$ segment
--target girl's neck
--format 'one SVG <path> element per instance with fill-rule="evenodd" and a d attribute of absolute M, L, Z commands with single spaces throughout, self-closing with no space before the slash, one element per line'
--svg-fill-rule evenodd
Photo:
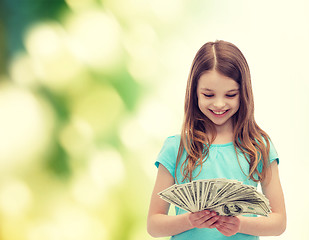
<path fill-rule="evenodd" d="M 233 134 L 228 134 L 230 135 L 217 135 L 213 143 L 214 144 L 224 144 L 229 143 L 234 141 Z"/>
<path fill-rule="evenodd" d="M 213 143 L 214 144 L 223 144 L 231 142 L 234 140 L 233 126 L 232 123 L 230 124 L 226 124 L 222 126 L 216 126 L 216 133 L 217 131 L 216 137 Z"/>

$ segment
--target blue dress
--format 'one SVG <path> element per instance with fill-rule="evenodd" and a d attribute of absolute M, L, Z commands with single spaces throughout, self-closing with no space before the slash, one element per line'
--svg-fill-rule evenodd
<path fill-rule="evenodd" d="M 240 181 L 245 184 L 257 187 L 257 183 L 247 177 L 249 173 L 249 165 L 242 153 L 238 152 L 238 161 L 233 143 L 233 142 L 225 144 L 212 144 L 209 149 L 209 154 L 206 160 L 203 164 L 201 173 L 199 167 L 194 170 L 193 173 L 194 180 L 219 178 L 234 179 Z M 227 237 L 222 234 L 216 229 L 203 228 L 201 229 L 195 228 L 171 237 L 172 240 L 226 240 L 230 239 L 245 240 L 255 240 L 260 238 L 255 236 L 239 233 L 231 237 Z M 158 168 L 160 163 L 169 171 L 175 179 L 175 171 L 176 161 L 180 140 L 180 135 L 176 135 L 167 138 L 159 154 L 155 163 Z M 278 155 L 271 141 L 270 142 L 270 147 L 269 158 L 270 162 L 275 160 L 279 163 Z M 183 154 L 178 165 L 176 173 L 178 183 L 185 183 L 189 181 L 182 182 L 183 178 L 179 168 L 185 159 L 185 154 Z M 175 206 L 176 215 L 186 213 L 186 211 Z M 260 162 L 257 169 L 262 170 L 262 165 Z M 249 217 L 258 217 L 255 215 L 245 215 Z"/>

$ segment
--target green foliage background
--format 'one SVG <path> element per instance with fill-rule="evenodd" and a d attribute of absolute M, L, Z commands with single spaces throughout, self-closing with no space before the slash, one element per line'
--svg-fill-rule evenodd
<path fill-rule="evenodd" d="M 74 1 L 50 0 L 12 1 L 1 1 L 1 60 L 0 104 L 1 114 L 1 150 L 0 217 L 1 239 L 17 240 L 22 239 L 93 239 L 149 239 L 146 229 L 146 219 L 150 195 L 155 173 L 153 162 L 161 144 L 163 134 L 157 130 L 166 116 L 159 118 L 160 104 L 150 98 L 167 78 L 160 77 L 169 71 L 163 52 L 167 49 L 160 42 L 174 30 L 181 12 L 175 12 L 174 6 L 169 6 L 170 10 L 164 10 L 164 1 L 157 3 L 142 1 L 88 1 L 84 0 Z M 167 113 L 168 117 L 173 118 L 173 114 Z"/>

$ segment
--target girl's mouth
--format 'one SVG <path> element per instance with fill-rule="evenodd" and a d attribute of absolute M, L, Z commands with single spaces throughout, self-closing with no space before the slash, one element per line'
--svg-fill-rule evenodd
<path fill-rule="evenodd" d="M 209 109 L 212 114 L 217 117 L 222 117 L 226 115 L 229 110 L 230 109 L 226 110 L 217 111 Z"/>

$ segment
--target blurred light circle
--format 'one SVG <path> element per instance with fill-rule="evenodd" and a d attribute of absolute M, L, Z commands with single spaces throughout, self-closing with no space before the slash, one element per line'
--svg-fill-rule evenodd
<path fill-rule="evenodd" d="M 107 192 L 105 188 L 99 188 L 93 181 L 93 180 L 89 174 L 85 172 L 81 172 L 76 174 L 73 179 L 72 183 L 71 191 L 74 198 L 77 202 L 85 206 L 93 208 L 100 206 L 104 200 L 107 195 Z"/>
<path fill-rule="evenodd" d="M 31 166 L 34 162 L 46 149 L 49 143 L 49 139 L 53 125 L 53 117 L 48 106 L 34 95 L 23 89 L 7 85 L 7 86 L 0 86 L 0 153 L 0 169 L 1 173 L 9 172 L 12 170 L 16 170 Z"/>
<path fill-rule="evenodd" d="M 99 219 L 80 207 L 72 202 L 67 202 L 63 200 L 61 205 L 54 204 L 49 207 L 50 211 L 48 218 L 43 218 L 36 222 L 28 223 L 29 227 L 27 234 L 27 239 L 34 240 L 43 240 L 41 239 L 56 240 L 62 239 L 69 240 L 86 240 L 84 239 L 99 240 L 106 239 L 107 235 L 106 229 Z"/>
<path fill-rule="evenodd" d="M 87 7 L 91 4 L 92 4 L 94 0 L 65 0 L 65 1 L 70 8 L 74 10 L 81 10 Z"/>
<path fill-rule="evenodd" d="M 113 87 L 106 85 L 92 84 L 94 85 L 89 85 L 75 98 L 71 98 L 71 111 L 72 115 L 81 120 L 86 122 L 93 130 L 96 135 L 99 135 L 107 131 L 116 124 L 124 110 L 124 105 L 122 100 L 117 91 Z"/>
<path fill-rule="evenodd" d="M 112 15 L 98 9 L 88 10 L 70 17 L 68 18 L 67 27 L 70 37 L 71 44 L 70 46 L 75 55 L 82 61 L 91 67 L 101 71 L 107 71 L 116 66 L 120 60 L 120 28 L 116 20 Z"/>
<path fill-rule="evenodd" d="M 92 152 L 88 157 L 88 161 L 89 163 L 85 171 L 81 170 L 77 171 L 72 183 L 72 193 L 74 197 L 78 202 L 90 207 L 97 207 L 101 205 L 103 201 L 105 201 L 108 196 L 108 192 L 113 186 L 117 185 L 122 182 L 125 176 L 125 169 L 122 158 L 119 152 L 112 148 L 108 148 L 101 150 L 97 149 Z"/>
<path fill-rule="evenodd" d="M 62 48 L 63 42 L 62 36 L 64 35 L 64 31 L 61 25 L 53 22 L 42 22 L 32 26 L 28 30 L 25 39 L 25 44 L 30 55 L 40 58 L 44 59 L 49 58 L 56 54 Z"/>
<path fill-rule="evenodd" d="M 100 151 L 95 151 L 92 156 L 90 162 L 89 168 L 90 174 L 93 180 L 97 185 L 102 187 L 107 186 L 107 187 L 111 186 L 116 185 L 121 182 L 124 178 L 125 174 L 125 170 L 122 157 L 119 152 L 111 148 Z"/>
<path fill-rule="evenodd" d="M 74 158 L 82 158 L 86 156 L 91 149 L 94 143 L 94 134 L 93 130 L 89 124 L 89 123 L 78 118 L 79 117 L 72 116 L 72 120 L 66 125 L 63 128 L 60 133 L 59 139 L 61 144 L 69 155 Z"/>
<path fill-rule="evenodd" d="M 149 137 L 142 128 L 137 118 L 131 118 L 133 119 L 128 119 L 124 121 L 120 127 L 120 132 L 119 134 L 122 141 L 125 145 L 127 147 L 132 150 L 138 151 L 142 148 L 144 148 L 144 145 L 147 144 L 147 140 Z"/>
<path fill-rule="evenodd" d="M 175 129 L 175 123 L 176 121 L 174 112 L 163 102 L 157 99 L 148 98 L 144 100 L 139 109 L 139 112 L 137 116 L 139 124 L 144 131 L 152 137 L 159 139 L 164 139 L 167 134 L 174 134 L 179 132 L 179 129 Z"/>
<path fill-rule="evenodd" d="M 1 212 L 10 217 L 18 217 L 24 215 L 27 210 L 30 209 L 32 202 L 32 194 L 28 186 L 23 182 L 19 180 L 9 178 L 5 180 L 7 181 L 2 182 L 1 186 L 0 195 L 0 204 Z"/>
<path fill-rule="evenodd" d="M 178 20 L 180 20 L 184 13 L 185 9 L 185 4 L 183 0 L 171 0 L 167 1 L 163 0 L 157 0 L 155 1 L 149 1 L 149 6 L 150 4 L 151 9 L 157 18 L 163 22 L 170 23 L 170 22 L 174 22 Z"/>
<path fill-rule="evenodd" d="M 152 26 L 146 23 L 142 22 L 133 22 L 129 27 L 125 33 L 123 40 L 125 49 L 130 56 L 128 63 L 128 69 L 131 74 L 136 80 L 145 82 L 146 81 L 152 81 L 156 78 L 158 78 L 158 64 L 159 60 L 158 47 L 157 34 Z"/>
<path fill-rule="evenodd" d="M 76 80 L 76 77 L 80 74 L 83 69 L 80 61 L 70 49 L 70 42 L 66 32 L 61 25 L 53 22 L 46 22 L 35 25 L 28 30 L 25 40 L 25 44 L 30 56 L 32 68 L 38 80 L 53 90 L 61 90 L 69 87 L 72 82 Z"/>
<path fill-rule="evenodd" d="M 35 87 L 38 83 L 34 70 L 33 62 L 29 56 L 30 55 L 22 54 L 21 53 L 15 55 L 11 63 L 10 64 L 9 68 L 11 79 L 19 85 L 24 87 L 28 87 L 30 88 Z"/>
<path fill-rule="evenodd" d="M 116 17 L 122 21 L 120 22 L 125 21 L 125 24 L 130 23 L 128 22 L 139 20 L 139 21 L 143 21 L 149 19 L 151 12 L 149 8 L 149 2 L 144 0 L 97 0 L 100 1 L 105 8 L 108 9 L 114 13 Z"/>

